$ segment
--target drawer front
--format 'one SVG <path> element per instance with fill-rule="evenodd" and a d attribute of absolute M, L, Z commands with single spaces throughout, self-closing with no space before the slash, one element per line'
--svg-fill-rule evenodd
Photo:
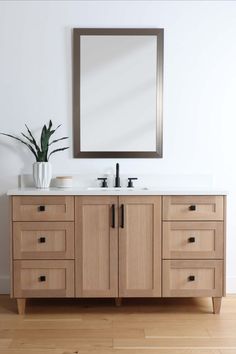
<path fill-rule="evenodd" d="M 224 245 L 224 237 L 223 222 L 163 222 L 163 240 L 162 244 L 163 250 L 163 259 L 205 259 L 209 258 L 214 259 L 223 259 Z"/>
<path fill-rule="evenodd" d="M 223 220 L 223 196 L 163 196 L 163 216 L 164 220 L 184 220 L 210 220 Z"/>
<path fill-rule="evenodd" d="M 14 259 L 74 259 L 74 222 L 13 222 L 13 255 Z"/>
<path fill-rule="evenodd" d="M 35 261 L 26 260 L 24 261 L 16 260 L 14 263 L 14 297 L 20 298 L 35 297 L 74 297 L 74 261 L 65 261 L 59 260 L 55 261 L 45 261 L 47 260 Z"/>
<path fill-rule="evenodd" d="M 74 221 L 74 197 L 66 196 L 13 196 L 13 221 Z"/>
<path fill-rule="evenodd" d="M 223 294 L 223 261 L 219 260 L 184 260 L 186 261 L 178 260 L 163 260 L 163 297 L 196 297 L 200 296 L 221 297 Z"/>

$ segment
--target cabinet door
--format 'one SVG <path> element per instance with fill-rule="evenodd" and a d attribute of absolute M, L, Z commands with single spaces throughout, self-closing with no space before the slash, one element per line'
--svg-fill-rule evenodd
<path fill-rule="evenodd" d="M 80 196 L 76 197 L 75 208 L 75 231 L 76 253 L 76 297 L 118 297 L 118 218 L 117 197 L 109 196 Z"/>
<path fill-rule="evenodd" d="M 156 297 L 161 296 L 161 197 L 157 196 L 126 196 L 124 197 L 119 197 L 119 221 L 120 225 L 119 232 L 119 296 L 124 297 Z"/>

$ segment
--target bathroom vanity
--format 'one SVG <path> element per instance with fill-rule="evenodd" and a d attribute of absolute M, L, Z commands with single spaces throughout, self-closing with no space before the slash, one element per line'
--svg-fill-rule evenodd
<path fill-rule="evenodd" d="M 89 298 L 94 297 L 99 298 L 108 297 L 116 299 L 117 303 L 123 298 L 130 297 L 212 297 L 214 314 L 220 312 L 221 299 L 225 294 L 225 235 L 226 213 L 226 194 L 219 192 L 183 192 L 146 190 L 142 189 L 120 190 L 85 189 L 64 190 L 56 189 L 45 190 L 27 189 L 18 189 L 9 191 L 11 208 L 11 296 L 17 299 L 19 313 L 24 314 L 26 298 L 62 297 Z"/>

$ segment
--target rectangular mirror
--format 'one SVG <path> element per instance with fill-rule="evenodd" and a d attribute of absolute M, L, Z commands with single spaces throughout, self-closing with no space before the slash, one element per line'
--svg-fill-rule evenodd
<path fill-rule="evenodd" d="M 74 126 L 74 157 L 83 158 L 155 158 L 162 157 L 162 113 L 163 79 L 163 29 L 74 29 L 73 38 L 74 44 L 73 61 L 73 104 Z"/>

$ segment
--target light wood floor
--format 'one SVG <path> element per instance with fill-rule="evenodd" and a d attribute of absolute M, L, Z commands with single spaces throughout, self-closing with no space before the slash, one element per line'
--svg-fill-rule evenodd
<path fill-rule="evenodd" d="M 17 315 L 15 301 L 6 296 L 0 295 L 0 354 L 7 354 L 155 354 L 236 354 L 236 296 L 229 296 L 223 299 L 221 315 L 212 315 L 211 299 L 156 299 L 148 300 L 134 299 L 126 300 L 121 307 L 115 307 L 112 300 L 81 300 L 71 299 L 65 300 L 56 299 L 32 300 L 28 302 L 25 316 Z"/>

